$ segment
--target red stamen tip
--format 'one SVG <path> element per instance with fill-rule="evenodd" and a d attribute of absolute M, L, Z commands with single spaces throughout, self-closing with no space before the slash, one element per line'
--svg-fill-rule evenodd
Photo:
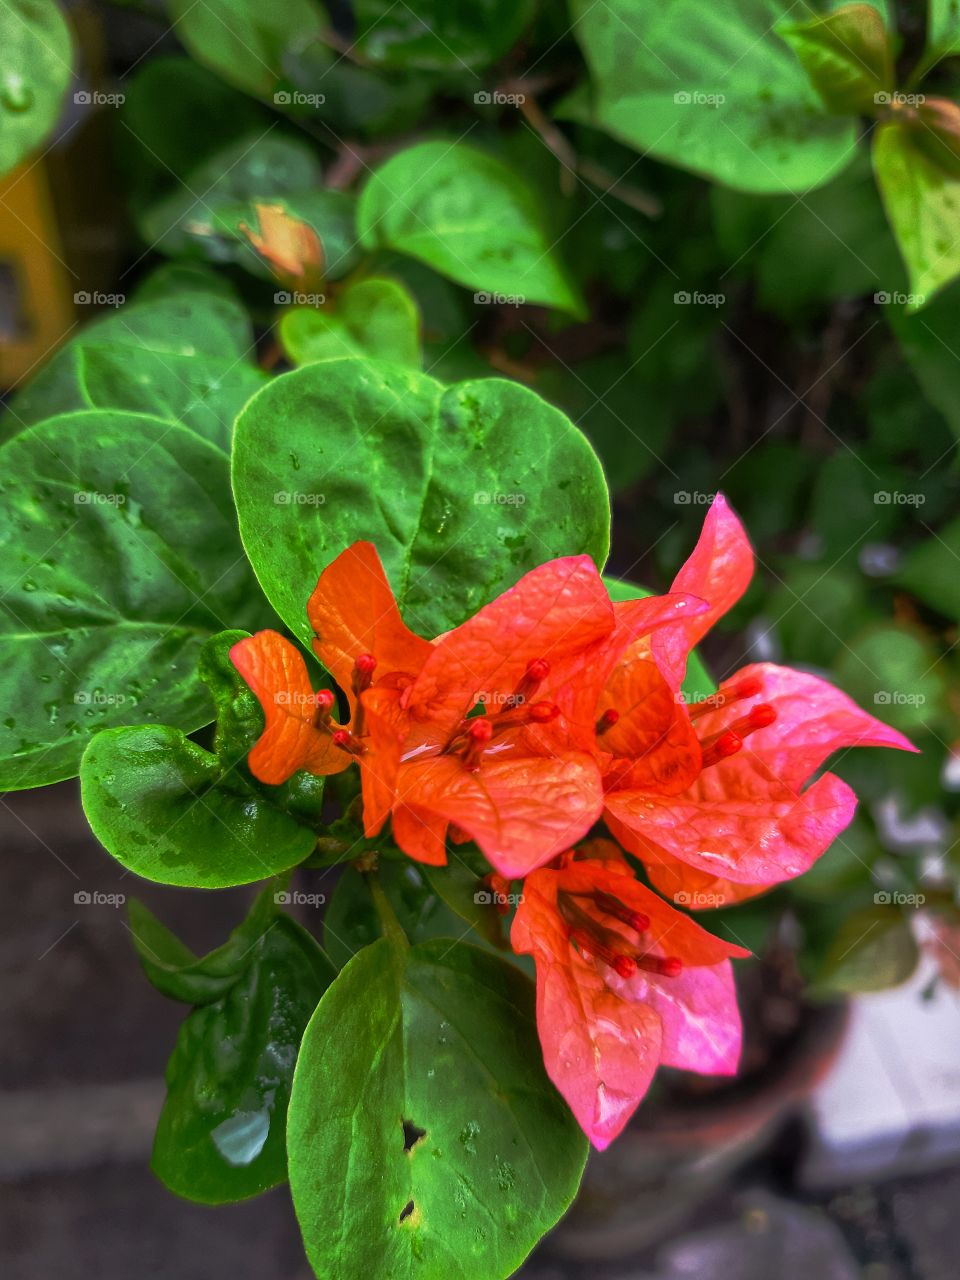
<path fill-rule="evenodd" d="M 717 739 L 714 749 L 717 754 L 721 757 L 729 757 L 739 752 L 743 745 L 742 739 L 735 733 L 731 731 L 726 731 Z"/>
<path fill-rule="evenodd" d="M 658 968 L 661 975 L 667 977 L 675 977 L 679 976 L 683 969 L 683 962 L 677 957 L 665 957 L 659 961 Z"/>
<path fill-rule="evenodd" d="M 557 718 L 560 714 L 560 708 L 554 703 L 547 701 L 540 701 L 532 704 L 529 708 L 528 713 L 531 722 L 543 724 L 548 723 Z"/>
<path fill-rule="evenodd" d="M 644 933 L 650 926 L 650 917 L 640 912 L 632 912 L 628 923 L 639 933 Z"/>
<path fill-rule="evenodd" d="M 337 747 L 344 748 L 349 746 L 353 736 L 349 730 L 341 729 L 334 732 L 332 736 L 332 741 Z"/>
<path fill-rule="evenodd" d="M 618 955 L 614 958 L 613 967 L 616 973 L 622 978 L 627 979 L 631 978 L 636 974 L 637 966 L 635 959 L 626 955 Z"/>
<path fill-rule="evenodd" d="M 599 736 L 617 724 L 620 718 L 620 713 L 614 708 L 608 708 L 601 716 L 598 720 L 596 726 L 596 732 Z"/>
<path fill-rule="evenodd" d="M 355 660 L 354 668 L 357 673 L 363 676 L 370 677 L 376 669 L 377 663 L 376 657 L 370 653 L 361 653 Z"/>
<path fill-rule="evenodd" d="M 762 686 L 762 681 L 756 677 L 748 678 L 738 683 L 734 688 L 737 698 L 744 699 L 755 696 L 761 692 Z"/>
<path fill-rule="evenodd" d="M 751 709 L 749 715 L 750 729 L 759 729 L 771 725 L 777 718 L 777 712 L 776 708 L 769 704 L 760 704 Z"/>
<path fill-rule="evenodd" d="M 324 713 L 329 712 L 333 707 L 335 700 L 333 692 L 325 689 L 317 692 L 315 696 L 315 705 L 318 711 Z"/>
<path fill-rule="evenodd" d="M 546 679 L 550 671 L 550 665 L 548 661 L 542 658 L 532 660 L 527 664 L 526 675 L 532 680 L 540 682 Z"/>
<path fill-rule="evenodd" d="M 489 742 L 493 734 L 493 727 L 490 721 L 484 717 L 479 717 L 470 721 L 469 726 L 466 731 L 467 735 L 474 743 L 481 744 Z"/>
<path fill-rule="evenodd" d="M 338 729 L 330 736 L 333 744 L 351 755 L 358 756 L 365 754 L 365 747 L 363 743 L 354 733 L 347 729 Z"/>

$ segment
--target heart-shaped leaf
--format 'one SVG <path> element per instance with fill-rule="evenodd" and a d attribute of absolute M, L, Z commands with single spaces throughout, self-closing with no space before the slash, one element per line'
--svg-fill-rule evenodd
<path fill-rule="evenodd" d="M 469 1275 L 472 1280 L 498 1280 L 512 1273 L 573 1199 L 582 1172 L 587 1144 L 543 1070 L 535 1024 L 533 985 L 510 964 L 475 947 L 442 940 L 401 949 L 381 939 L 355 957 L 326 992 L 306 1030 L 294 1078 L 288 1120 L 288 1154 L 291 1189 L 307 1252 L 317 1276 L 350 1280 L 375 1274 L 436 1280 Z"/>
<path fill-rule="evenodd" d="M 539 200 L 522 176 L 499 160 L 467 145 L 425 141 L 398 153 L 375 171 L 361 194 L 358 210 L 358 231 L 367 249 L 392 248 L 425 262 L 435 270 L 468 287 L 481 291 L 478 302 L 496 301 L 499 294 L 515 302 L 543 303 L 580 316 L 584 306 L 552 247 L 557 237 L 550 232 Z"/>
<path fill-rule="evenodd" d="M 602 565 L 608 549 L 609 507 L 603 475 L 588 442 L 568 420 L 525 387 L 490 378 L 446 388 L 425 375 L 366 360 L 342 359 L 308 366 L 273 380 L 242 412 L 235 430 L 233 482 L 243 541 L 263 588 L 287 625 L 309 645 L 306 603 L 321 570 L 358 538 L 372 541 L 380 554 L 409 627 L 432 637 L 461 622 L 535 566 L 553 557 L 586 552 Z"/>
<path fill-rule="evenodd" d="M 827 114 L 800 61 L 775 30 L 778 22 L 798 16 L 787 0 L 715 0 L 705 21 L 701 0 L 665 0 L 661 3 L 639 5 L 633 0 L 570 0 L 576 34 L 591 72 L 592 100 L 580 94 L 561 109 L 593 124 L 640 151 L 742 190 L 780 194 L 803 191 L 829 181 L 854 157 L 855 122 Z"/>
<path fill-rule="evenodd" d="M 334 309 L 299 307 L 286 313 L 281 320 L 280 337 L 283 346 L 292 363 L 303 364 L 332 358 L 358 355 L 391 361 L 417 368 L 421 367 L 420 334 L 420 315 L 415 299 L 401 283 L 387 278 L 367 278 L 347 287 L 337 298 Z"/>
<path fill-rule="evenodd" d="M 12 169 L 42 142 L 56 123 L 61 100 L 72 76 L 72 52 L 70 31 L 59 7 L 53 0 L 5 0 L 0 7 L 0 176 Z"/>
<path fill-rule="evenodd" d="M 894 87 L 893 57 L 889 35 L 880 13 L 869 3 L 853 3 L 804 21 L 779 27 L 780 33 L 795 51 L 828 111 L 838 114 L 871 114 Z"/>
<path fill-rule="evenodd" d="M 249 945 L 235 980 L 222 997 L 195 1010 L 184 1020 L 166 1071 L 167 1095 L 157 1126 L 151 1162 L 152 1170 L 171 1191 L 201 1203 L 220 1204 L 248 1198 L 286 1180 L 286 1115 L 292 1077 L 303 1029 L 336 972 L 312 937 L 286 916 L 279 916 Z"/>
<path fill-rule="evenodd" d="M 135 413 L 85 412 L 56 417 L 20 433 L 0 448 L 0 595 L 0 651 L 6 716 L 0 729 L 0 785 L 6 788 L 35 786 L 75 775 L 88 738 L 103 728 L 158 719 L 190 732 L 212 719 L 212 705 L 195 672 L 203 640 L 232 622 L 257 624 L 269 614 L 254 586 L 237 537 L 225 453 L 175 423 Z"/>

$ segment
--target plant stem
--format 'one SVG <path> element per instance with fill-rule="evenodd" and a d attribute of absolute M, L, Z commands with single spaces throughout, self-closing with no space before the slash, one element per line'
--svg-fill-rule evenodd
<path fill-rule="evenodd" d="M 391 904 L 384 891 L 377 871 L 365 872 L 365 876 L 382 929 L 384 937 L 397 946 L 409 947 L 409 941 L 403 928 L 399 921 Z"/>

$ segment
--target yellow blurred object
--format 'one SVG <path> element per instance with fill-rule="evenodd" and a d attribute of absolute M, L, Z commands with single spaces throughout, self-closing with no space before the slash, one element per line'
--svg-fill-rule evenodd
<path fill-rule="evenodd" d="M 321 241 L 315 230 L 305 222 L 291 214 L 280 205 L 259 203 L 254 205 L 259 224 L 258 232 L 245 223 L 239 223 L 239 229 L 247 238 L 253 247 L 269 264 L 276 278 L 282 282 L 307 289 L 319 288 L 323 280 L 325 257 Z"/>

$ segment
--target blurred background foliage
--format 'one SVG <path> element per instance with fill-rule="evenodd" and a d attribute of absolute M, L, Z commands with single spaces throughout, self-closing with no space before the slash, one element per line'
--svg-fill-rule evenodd
<path fill-rule="evenodd" d="M 131 295 L 122 324 L 175 296 L 201 317 L 209 294 L 239 301 L 254 321 L 261 370 L 356 350 L 417 364 L 442 381 L 495 374 L 524 382 L 572 416 L 601 454 L 615 507 L 612 573 L 662 590 L 691 548 L 711 493 L 723 489 L 745 522 L 759 555 L 754 585 L 702 654 L 718 680 L 747 660 L 771 659 L 819 671 L 913 738 L 923 754 L 850 752 L 835 767 L 863 796 L 857 820 L 815 869 L 790 887 L 704 921 L 761 950 L 775 936 L 798 947 L 805 978 L 822 993 L 878 987 L 903 978 L 916 964 L 916 894 L 941 939 L 958 936 L 960 516 L 960 304 L 953 98 L 960 88 L 960 25 L 953 3 L 855 5 L 838 45 L 822 25 L 838 8 L 727 0 L 705 9 L 694 0 L 539 3 L 533 0 L 294 2 L 143 0 L 93 9 L 106 50 L 89 85 L 124 97 L 108 108 L 110 154 L 124 209 L 118 286 Z M 276 292 L 284 245 L 269 240 L 268 211 L 282 211 L 280 238 L 307 227 L 323 254 Z M 922 82 L 946 105 L 932 122 L 908 99 Z M 50 127 L 43 118 L 2 156 L 8 167 Z M 8 70 L 2 108 L 22 125 L 24 115 Z M 32 64 L 55 97 L 63 83 L 55 62 Z M 51 32 L 60 32 L 53 6 L 37 6 Z M 37 383 L 13 400 L 24 418 Z M 140 347 L 156 344 L 147 323 L 136 326 Z M 257 388 L 252 367 L 237 400 Z M 298 308 L 297 285 L 316 295 Z M 89 62 L 90 39 L 73 35 Z"/>

